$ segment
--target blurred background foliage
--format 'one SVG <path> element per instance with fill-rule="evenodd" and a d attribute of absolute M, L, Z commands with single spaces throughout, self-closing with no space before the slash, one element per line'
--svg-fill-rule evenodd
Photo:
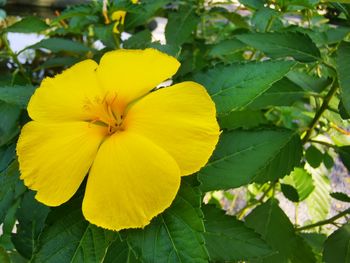
<path fill-rule="evenodd" d="M 65 7 L 66 2 L 35 1 L 29 4 L 56 5 L 52 8 L 25 6 L 26 1 L 2 1 L 0 8 L 0 262 L 199 262 L 291 262 L 295 263 L 312 262 L 341 263 L 350 261 L 350 225 L 348 221 L 350 210 L 350 131 L 349 127 L 350 111 L 350 1 L 294 0 L 260 0 L 220 1 L 188 0 L 184 1 L 154 0 L 131 1 L 127 0 L 91 1 Z M 32 191 L 28 190 L 19 179 L 18 164 L 16 160 L 15 147 L 20 129 L 29 119 L 26 110 L 27 102 L 44 77 L 54 75 L 77 62 L 89 58 L 98 61 L 105 52 L 119 48 L 142 49 L 149 47 L 155 48 L 174 56 L 182 63 L 172 81 L 194 80 L 204 85 L 215 102 L 222 135 L 210 162 L 196 174 L 183 179 L 180 191 L 172 206 L 156 218 L 144 229 L 111 232 L 89 224 L 81 215 L 81 200 L 84 190 L 84 185 L 72 199 L 61 207 L 49 208 L 37 202 Z"/>

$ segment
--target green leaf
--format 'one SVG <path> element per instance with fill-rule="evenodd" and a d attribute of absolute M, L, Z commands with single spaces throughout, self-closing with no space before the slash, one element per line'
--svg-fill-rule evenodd
<path fill-rule="evenodd" d="M 346 120 L 350 119 L 350 113 L 347 112 L 345 108 L 344 103 L 341 101 L 340 101 L 338 106 L 338 110 L 340 115 L 342 119 Z"/>
<path fill-rule="evenodd" d="M 147 29 L 139 32 L 138 32 L 130 37 L 130 38 L 123 42 L 123 48 L 132 49 L 143 49 L 147 47 L 151 41 L 152 40 L 152 36 L 151 32 Z"/>
<path fill-rule="evenodd" d="M 264 118 L 264 113 L 260 111 L 254 111 L 244 110 L 242 111 L 233 111 L 225 115 L 220 116 L 219 120 L 218 120 L 221 128 L 231 130 L 239 128 L 249 129 L 250 128 L 254 128 L 258 126 L 263 124 L 267 124 L 267 121 L 265 117 Z"/>
<path fill-rule="evenodd" d="M 141 263 L 142 261 L 136 258 L 135 253 L 127 242 L 128 241 L 121 240 L 121 238 L 119 238 L 113 242 L 109 247 L 106 255 L 103 261 L 103 263 Z"/>
<path fill-rule="evenodd" d="M 332 79 L 330 78 L 320 77 L 311 75 L 304 72 L 301 72 L 292 70 L 288 73 L 286 77 L 293 82 L 302 88 L 307 91 L 311 91 L 320 93 L 332 83 Z"/>
<path fill-rule="evenodd" d="M 25 86 L 22 86 L 16 85 L 14 86 L 10 86 L 0 87 L 0 101 L 3 101 L 9 104 L 16 105 L 23 109 L 26 109 L 28 103 L 30 98 L 36 89 L 34 87 L 29 85 Z"/>
<path fill-rule="evenodd" d="M 300 100 L 305 97 L 306 93 L 302 88 L 287 78 L 285 77 L 280 80 L 276 82 L 265 92 L 261 96 L 257 98 L 249 105 L 249 109 L 260 109 L 269 107 L 274 106 L 292 106 L 295 102 Z"/>
<path fill-rule="evenodd" d="M 227 56 L 233 54 L 242 50 L 246 47 L 246 45 L 240 41 L 236 39 L 226 39 L 228 40 L 224 40 L 212 46 L 209 51 L 208 55 L 212 57 L 218 57 Z"/>
<path fill-rule="evenodd" d="M 53 53 L 62 52 L 62 51 L 80 54 L 82 53 L 86 53 L 90 51 L 92 51 L 92 49 L 86 46 L 79 42 L 73 41 L 68 39 L 58 38 L 50 38 L 48 39 L 44 39 L 37 43 L 26 48 L 27 49 L 38 49 L 42 48 L 47 49 L 53 52 Z"/>
<path fill-rule="evenodd" d="M 98 39 L 107 47 L 111 49 L 116 49 L 117 47 L 116 41 L 115 41 L 113 29 L 114 27 L 114 23 L 111 23 L 107 25 L 97 25 L 94 27 L 94 31 L 97 39 Z"/>
<path fill-rule="evenodd" d="M 151 262 L 158 262 L 157 259 L 169 262 L 208 262 L 208 257 L 204 242 L 203 232 L 204 232 L 202 213 L 200 209 L 201 201 L 201 194 L 197 187 L 192 187 L 187 180 L 182 180 L 181 187 L 171 207 L 158 216 L 147 226 L 143 229 L 127 231 L 128 239 L 141 259 L 146 263 Z"/>
<path fill-rule="evenodd" d="M 90 263 L 101 262 L 105 256 L 107 249 L 113 240 L 117 238 L 117 234 L 111 231 L 105 230 L 89 223 L 84 218 L 81 211 L 81 200 L 76 199 L 52 210 L 47 221 L 48 225 L 40 235 L 37 248 L 32 260 L 33 263 L 50 262 Z"/>
<path fill-rule="evenodd" d="M 332 192 L 334 193 L 330 193 L 330 196 L 340 201 L 346 202 L 350 202 L 350 196 L 349 196 L 346 194 L 342 192 Z"/>
<path fill-rule="evenodd" d="M 195 6 L 191 5 L 186 5 L 180 6 L 179 10 L 170 14 L 168 20 L 165 30 L 165 37 L 168 44 L 180 46 L 188 40 L 195 29 L 199 21 L 199 17 L 195 14 Z"/>
<path fill-rule="evenodd" d="M 312 145 L 306 150 L 305 155 L 305 157 L 307 161 L 311 166 L 315 168 L 319 167 L 323 160 L 323 153 L 314 146 Z"/>
<path fill-rule="evenodd" d="M 308 35 L 297 32 L 286 32 L 282 33 L 276 32 L 271 33 L 249 33 L 236 36 L 239 40 L 255 48 L 264 52 L 268 56 L 272 58 L 288 57 L 292 57 L 296 60 L 302 62 L 312 62 L 316 61 L 320 59 L 320 52 L 316 46 Z"/>
<path fill-rule="evenodd" d="M 309 174 L 306 170 L 302 168 L 296 167 L 291 174 L 283 179 L 283 183 L 284 182 L 293 186 L 296 190 L 299 197 L 299 201 L 303 201 L 304 200 L 311 194 L 315 187 L 313 183 L 313 180 L 311 174 Z"/>
<path fill-rule="evenodd" d="M 0 174 L 0 224 L 3 222 L 7 214 L 12 206 L 16 203 L 18 199 L 25 191 L 25 187 L 22 182 L 19 178 L 18 164 L 15 160 L 3 171 Z"/>
<path fill-rule="evenodd" d="M 11 263 L 11 261 L 9 256 L 7 252 L 4 248 L 0 246 L 0 262 L 5 263 Z"/>
<path fill-rule="evenodd" d="M 315 188 L 306 200 L 306 202 L 308 209 L 308 213 L 314 223 L 315 222 L 326 219 L 329 212 L 331 203 L 331 199 L 329 193 L 331 189 L 330 184 L 329 178 L 321 173 L 320 171 L 314 169 L 312 176 Z"/>
<path fill-rule="evenodd" d="M 299 202 L 299 195 L 296 189 L 292 186 L 288 184 L 285 184 L 281 183 L 281 190 L 284 196 L 288 199 L 293 202 Z"/>
<path fill-rule="evenodd" d="M 15 246 L 16 250 L 23 256 L 29 260 L 32 256 L 37 239 L 42 230 L 44 226 L 45 220 L 49 211 L 48 207 L 40 203 L 34 199 L 34 192 L 26 192 L 17 211 L 17 218 L 18 222 L 16 226 L 17 230 L 12 236 L 12 241 Z"/>
<path fill-rule="evenodd" d="M 275 180 L 289 174 L 293 168 L 299 164 L 302 156 L 302 148 L 299 135 L 292 131 L 286 130 L 260 130 L 258 131 L 233 131 L 222 134 L 220 140 L 212 157 L 208 163 L 199 173 L 199 180 L 202 182 L 201 189 L 205 191 L 234 188 L 253 182 L 262 183 Z"/>
<path fill-rule="evenodd" d="M 325 263 L 329 263 L 340 262 L 349 263 L 350 261 L 350 225 L 349 223 L 344 225 L 329 236 L 324 245 L 324 248 L 323 259 Z"/>
<path fill-rule="evenodd" d="M 350 43 L 348 42 L 341 42 L 339 46 L 337 51 L 336 64 L 337 71 L 340 88 L 341 93 L 341 97 L 344 107 L 349 115 L 350 113 L 350 73 L 349 75 L 350 69 Z"/>
<path fill-rule="evenodd" d="M 42 20 L 38 17 L 34 16 L 28 16 L 10 26 L 6 29 L 7 32 L 26 33 L 39 33 L 49 28 L 49 26 Z"/>
<path fill-rule="evenodd" d="M 226 216 L 224 212 L 211 205 L 207 205 L 202 208 L 205 218 L 205 226 L 206 230 L 205 235 L 206 244 L 211 260 L 215 262 L 226 262 L 230 261 L 246 260 L 263 257 L 269 255 L 273 252 L 266 242 L 262 240 L 260 236 L 251 229 L 245 226 L 244 223 L 231 216 Z"/>
<path fill-rule="evenodd" d="M 15 158 L 16 156 L 16 146 L 15 144 L 11 144 L 9 145 L 5 145 L 2 147 L 0 147 L 0 172 L 4 171 Z"/>
<path fill-rule="evenodd" d="M 350 170 L 350 146 L 342 146 L 337 149 L 339 154 L 339 156 L 341 160 L 345 166 L 348 170 L 349 172 Z"/>
<path fill-rule="evenodd" d="M 248 7 L 253 9 L 257 9 L 263 7 L 264 5 L 265 0 L 261 1 L 263 0 L 239 0 L 240 3 Z"/>
<path fill-rule="evenodd" d="M 6 144 L 18 134 L 20 129 L 18 121 L 19 118 L 21 113 L 21 109 L 18 107 L 14 105 L 7 104 L 0 101 L 0 147 Z"/>
<path fill-rule="evenodd" d="M 279 30 L 283 27 L 283 23 L 281 21 L 279 17 L 281 13 L 273 9 L 264 6 L 260 8 L 253 14 L 251 21 L 255 28 L 258 32 L 265 32 L 269 30 Z"/>
<path fill-rule="evenodd" d="M 172 56 L 178 58 L 181 51 L 181 48 L 179 46 L 169 45 L 167 44 L 163 45 L 158 42 L 154 42 L 150 43 L 149 47 L 157 49 L 162 52 Z"/>
<path fill-rule="evenodd" d="M 194 76 L 195 81 L 200 83 L 207 88 L 209 93 L 216 104 L 217 110 L 219 114 L 230 112 L 230 111 L 243 109 L 264 93 L 273 83 L 281 79 L 296 63 L 289 61 L 265 61 L 263 62 L 237 63 L 226 66 L 218 66 L 206 72 L 199 73 Z"/>
<path fill-rule="evenodd" d="M 312 249 L 315 255 L 317 260 L 316 262 L 322 262 L 322 258 L 323 246 L 324 243 L 327 238 L 327 235 L 320 233 L 300 233 L 300 235 Z"/>
<path fill-rule="evenodd" d="M 315 257 L 310 247 L 306 244 L 302 238 L 295 233 L 293 225 L 278 204 L 278 201 L 274 199 L 270 199 L 270 200 L 254 209 L 246 218 L 246 222 L 247 226 L 252 228 L 261 235 L 272 248 L 278 251 L 278 254 L 272 255 L 263 259 L 262 262 L 271 263 L 291 262 L 294 263 L 311 263 L 315 262 Z"/>

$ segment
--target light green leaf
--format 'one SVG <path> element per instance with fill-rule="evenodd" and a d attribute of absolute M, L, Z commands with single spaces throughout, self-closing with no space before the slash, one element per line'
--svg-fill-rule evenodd
<path fill-rule="evenodd" d="M 240 110 L 245 108 L 261 95 L 275 82 L 281 79 L 296 64 L 291 61 L 265 61 L 263 62 L 237 63 L 226 66 L 218 66 L 206 72 L 195 74 L 194 79 L 206 87 L 209 93 L 216 104 L 217 110 L 219 114 L 226 113 L 235 110 Z"/>
<path fill-rule="evenodd" d="M 270 200 L 254 209 L 246 218 L 246 222 L 247 226 L 252 228 L 263 237 L 272 248 L 278 251 L 278 253 L 262 259 L 262 262 L 271 263 L 280 263 L 284 262 L 301 263 L 315 263 L 315 257 L 310 247 L 304 242 L 302 238 L 295 233 L 294 228 L 288 217 L 279 206 L 277 200 L 271 198 Z"/>
<path fill-rule="evenodd" d="M 197 187 L 191 186 L 186 179 L 182 180 L 181 187 L 172 205 L 160 215 L 153 219 L 150 225 L 146 226 L 144 229 L 132 230 L 127 231 L 128 240 L 142 260 L 146 263 L 166 262 L 170 263 L 175 262 L 186 262 L 201 263 L 208 262 L 208 257 L 204 242 L 203 231 L 204 233 L 203 216 L 200 209 L 201 199 L 201 194 Z"/>
<path fill-rule="evenodd" d="M 244 223 L 231 216 L 226 216 L 224 212 L 211 205 L 203 206 L 202 208 L 205 218 L 205 226 L 206 230 L 205 235 L 206 244 L 211 260 L 215 262 L 226 262 L 230 261 L 246 260 L 263 257 L 269 255 L 273 252 L 266 242 L 262 240 L 260 236 L 251 229 L 245 226 Z"/>
<path fill-rule="evenodd" d="M 190 4 L 181 6 L 177 12 L 174 12 L 169 15 L 168 22 L 165 29 L 165 36 L 167 44 L 176 45 L 180 46 L 188 40 L 192 33 L 195 29 L 199 21 L 199 17 L 195 14 L 195 6 Z"/>
<path fill-rule="evenodd" d="M 63 262 L 76 263 L 92 263 L 101 262 L 105 256 L 107 249 L 113 240 L 117 238 L 117 234 L 111 231 L 105 230 L 89 223 L 84 218 L 81 211 L 81 200 L 76 199 L 51 211 L 47 223 L 48 225 L 39 237 L 38 246 L 32 260 L 33 263 L 49 262 L 52 263 L 56 262 L 59 263 Z"/>
<path fill-rule="evenodd" d="M 268 56 L 272 58 L 288 57 L 292 57 L 296 60 L 302 62 L 312 62 L 316 61 L 320 59 L 320 52 L 316 46 L 308 35 L 297 32 L 285 32 L 281 33 L 277 32 L 271 33 L 248 33 L 235 36 L 241 41 L 255 48 L 264 52 Z"/>
<path fill-rule="evenodd" d="M 34 16 L 28 16 L 10 26 L 6 29 L 7 32 L 26 33 L 38 33 L 45 30 L 49 28 L 49 26 L 42 20 L 38 17 Z"/>
<path fill-rule="evenodd" d="M 350 73 L 349 75 L 350 69 L 350 43 L 348 42 L 341 42 L 338 48 L 336 61 L 336 65 L 339 83 L 340 87 L 342 102 L 346 110 L 350 115 Z"/>
<path fill-rule="evenodd" d="M 296 167 L 292 173 L 288 176 L 283 179 L 284 182 L 291 185 L 295 188 L 297 192 L 299 197 L 299 201 L 303 201 L 304 200 L 311 194 L 315 187 L 313 183 L 312 175 L 308 173 L 305 169 L 298 167 Z"/>
<path fill-rule="evenodd" d="M 202 183 L 200 188 L 205 191 L 234 188 L 253 182 L 262 183 L 275 180 L 289 174 L 293 168 L 299 164 L 302 156 L 302 148 L 299 135 L 292 131 L 286 130 L 260 130 L 258 131 L 233 131 L 222 134 L 220 140 L 212 157 L 208 163 L 199 173 L 199 179 Z"/>
<path fill-rule="evenodd" d="M 306 200 L 306 202 L 308 209 L 308 213 L 310 216 L 312 221 L 315 222 L 326 219 L 330 209 L 331 199 L 329 193 L 331 189 L 330 185 L 330 181 L 328 177 L 322 174 L 319 169 L 316 170 L 311 168 L 311 173 L 313 180 L 315 188 Z"/>
<path fill-rule="evenodd" d="M 35 91 L 34 87 L 29 85 L 25 86 L 13 85 L 15 86 L 6 86 L 0 87 L 0 101 L 3 101 L 9 104 L 16 105 L 23 109 L 25 109 L 26 108 L 30 98 L 34 92 Z"/>
<path fill-rule="evenodd" d="M 333 233 L 333 234 L 329 236 L 324 245 L 324 249 L 323 258 L 324 262 L 329 263 L 341 262 L 344 263 L 350 263 L 350 225 L 349 223 L 344 225 Z"/>

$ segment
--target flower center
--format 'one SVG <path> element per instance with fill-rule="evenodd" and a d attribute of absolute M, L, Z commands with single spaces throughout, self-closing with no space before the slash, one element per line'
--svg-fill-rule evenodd
<path fill-rule="evenodd" d="M 88 121 L 94 124 L 105 126 L 107 127 L 108 134 L 112 134 L 118 131 L 123 131 L 123 114 L 119 107 L 117 99 L 117 94 L 107 94 L 103 97 L 95 97 L 92 101 L 88 99 L 84 105 L 84 110 L 88 112 L 91 117 Z"/>

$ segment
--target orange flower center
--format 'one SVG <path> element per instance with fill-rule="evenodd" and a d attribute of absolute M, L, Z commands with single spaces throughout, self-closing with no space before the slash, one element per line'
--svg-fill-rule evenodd
<path fill-rule="evenodd" d="M 124 131 L 123 122 L 123 112 L 120 108 L 120 103 L 118 103 L 117 94 L 107 94 L 103 97 L 95 97 L 92 101 L 88 99 L 84 106 L 84 110 L 88 111 L 89 115 L 91 115 L 91 119 L 87 120 L 91 123 L 99 125 L 106 126 L 107 128 L 108 134 L 112 134 L 118 131 Z"/>

